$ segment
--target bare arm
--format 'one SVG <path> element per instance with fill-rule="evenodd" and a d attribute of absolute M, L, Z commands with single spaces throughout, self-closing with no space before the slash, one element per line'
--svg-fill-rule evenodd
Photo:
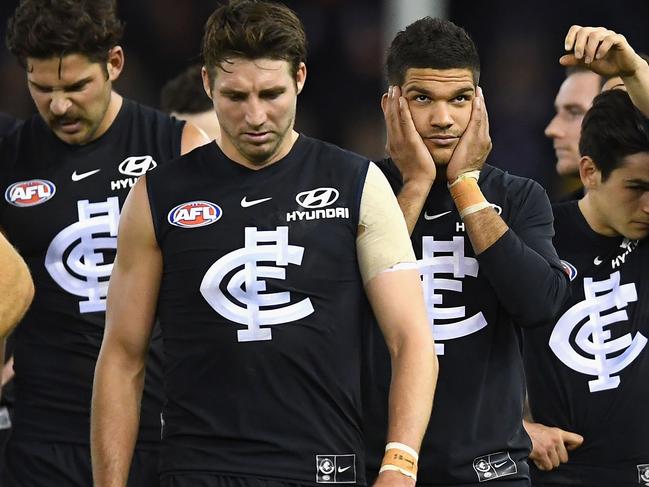
<path fill-rule="evenodd" d="M 389 416 L 387 441 L 403 443 L 418 451 L 427 426 L 431 410 L 438 369 L 438 364 L 425 310 L 422 288 L 418 270 L 409 270 L 389 271 L 378 274 L 366 286 L 367 294 L 391 355 L 392 371 L 389 400 Z M 414 481 L 397 472 L 386 471 L 380 474 L 375 485 L 414 485 Z"/>
<path fill-rule="evenodd" d="M 162 257 L 155 238 L 144 177 L 141 177 L 130 193 L 123 208 L 118 235 L 117 255 L 111 277 L 107 300 L 106 328 L 95 372 L 92 402 L 91 427 L 91 446 L 94 487 L 125 487 L 138 430 L 140 404 L 144 382 L 146 356 L 154 320 L 162 268 Z"/>
<path fill-rule="evenodd" d="M 0 337 L 6 337 L 21 319 L 31 303 L 34 295 L 34 287 L 28 267 L 17 252 L 0 232 L 0 297 Z"/>
<path fill-rule="evenodd" d="M 191 151 L 196 148 L 206 144 L 211 141 L 204 131 L 191 123 L 185 123 L 182 134 L 181 143 L 181 156 Z"/>
<path fill-rule="evenodd" d="M 560 57 L 560 63 L 565 66 L 584 66 L 596 73 L 606 77 L 620 77 L 634 104 L 639 109 L 647 116 L 649 116 L 649 64 L 637 54 L 629 44 L 624 36 L 603 27 L 584 27 L 574 24 L 569 30 L 564 41 L 564 49 L 570 53 Z"/>
<path fill-rule="evenodd" d="M 389 412 L 387 441 L 400 443 L 414 450 L 414 461 L 429 419 L 437 374 L 437 361 L 425 307 L 421 282 L 415 263 L 415 258 L 402 214 L 386 179 L 376 166 L 370 164 L 365 182 L 361 203 L 357 247 L 358 261 L 367 295 L 391 356 L 392 372 L 389 401 Z M 415 484 L 413 479 L 398 471 L 383 471 L 376 484 L 387 483 L 409 485 Z M 389 468 L 401 466 L 391 463 Z M 414 463 L 405 466 L 412 468 Z"/>

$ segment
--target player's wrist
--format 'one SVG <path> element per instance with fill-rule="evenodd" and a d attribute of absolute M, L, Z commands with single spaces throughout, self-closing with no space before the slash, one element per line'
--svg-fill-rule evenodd
<path fill-rule="evenodd" d="M 462 219 L 468 215 L 483 210 L 492 206 L 486 199 L 482 193 L 478 184 L 479 175 L 479 171 L 471 171 L 460 175 L 452 182 L 448 183 L 448 187 L 455 204 Z"/>
<path fill-rule="evenodd" d="M 621 73 L 620 76 L 624 82 L 634 78 L 639 78 L 643 74 L 649 75 L 649 62 L 648 62 L 636 53 L 635 58 L 634 68 L 625 73 Z"/>
<path fill-rule="evenodd" d="M 402 443 L 396 442 L 390 442 L 386 445 L 384 457 L 378 474 L 389 471 L 398 473 L 415 481 L 417 477 L 418 461 L 419 456 L 416 450 Z"/>

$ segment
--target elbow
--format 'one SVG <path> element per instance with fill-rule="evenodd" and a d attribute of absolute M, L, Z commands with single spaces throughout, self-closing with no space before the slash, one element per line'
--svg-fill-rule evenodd
<path fill-rule="evenodd" d="M 520 310 L 521 315 L 517 320 L 523 327 L 534 327 L 541 326 L 555 319 L 569 295 L 569 283 L 566 275 L 561 271 L 555 271 L 550 279 L 547 281 L 545 286 L 540 287 L 536 294 L 537 298 L 532 306 L 528 306 Z"/>

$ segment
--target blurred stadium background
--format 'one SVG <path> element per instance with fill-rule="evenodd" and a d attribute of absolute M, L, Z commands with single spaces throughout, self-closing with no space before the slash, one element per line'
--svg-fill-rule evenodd
<path fill-rule="evenodd" d="M 555 191 L 554 158 L 551 142 L 543 136 L 543 130 L 553 114 L 553 99 L 565 73 L 557 61 L 562 53 L 563 38 L 571 24 L 604 26 L 624 34 L 637 51 L 649 52 L 649 0 L 619 0 L 615 2 L 584 0 L 515 1 L 511 0 L 473 1 L 459 0 L 285 0 L 300 16 L 305 25 L 309 42 L 308 75 L 306 88 L 299 100 L 297 129 L 374 158 L 383 157 L 384 133 L 379 100 L 386 86 L 382 67 L 385 49 L 395 32 L 422 15 L 445 17 L 464 27 L 476 42 L 482 61 L 481 85 L 485 92 L 494 146 L 489 162 L 513 173 L 532 177 L 543 184 L 551 193 Z M 125 39 L 126 69 L 115 87 L 121 94 L 153 106 L 159 106 L 160 87 L 184 68 L 200 59 L 200 43 L 204 22 L 219 2 L 215 0 L 117 0 L 121 18 L 126 22 Z M 26 87 L 24 72 L 8 52 L 3 42 L 0 48 L 0 109 L 23 119 L 35 112 Z M 0 0 L 0 31 L 3 39 L 7 21 L 19 0 Z"/>

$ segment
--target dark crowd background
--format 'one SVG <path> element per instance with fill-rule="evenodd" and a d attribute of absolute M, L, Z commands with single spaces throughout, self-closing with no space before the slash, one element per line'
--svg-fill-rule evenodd
<path fill-rule="evenodd" d="M 604 26 L 624 34 L 637 51 L 649 52 L 649 0 L 619 0 L 615 2 L 584 0 L 515 1 L 511 0 L 472 1 L 466 0 L 401 0 L 402 4 L 417 2 L 434 12 L 441 7 L 448 18 L 466 29 L 477 44 L 482 64 L 481 85 L 485 93 L 494 147 L 489 162 L 510 172 L 534 178 L 552 193 L 557 190 L 552 144 L 542 133 L 553 114 L 553 99 L 565 74 L 557 60 L 562 54 L 563 38 L 571 24 Z M 284 0 L 286 4 L 296 11 L 304 22 L 309 43 L 307 86 L 299 99 L 297 129 L 309 135 L 329 141 L 376 159 L 383 157 L 384 132 L 379 100 L 386 87 L 383 70 L 384 50 L 394 34 L 385 27 L 390 22 L 388 4 L 397 0 Z M 123 44 L 126 54 L 126 68 L 115 87 L 121 94 L 153 106 L 159 106 L 160 87 L 187 66 L 200 60 L 200 44 L 204 22 L 219 2 L 212 0 L 117 0 L 120 16 L 127 24 Z M 27 90 L 24 71 L 1 43 L 0 50 L 0 110 L 25 119 L 35 112 Z M 7 21 L 19 0 L 0 0 L 0 31 L 3 41 Z"/>

